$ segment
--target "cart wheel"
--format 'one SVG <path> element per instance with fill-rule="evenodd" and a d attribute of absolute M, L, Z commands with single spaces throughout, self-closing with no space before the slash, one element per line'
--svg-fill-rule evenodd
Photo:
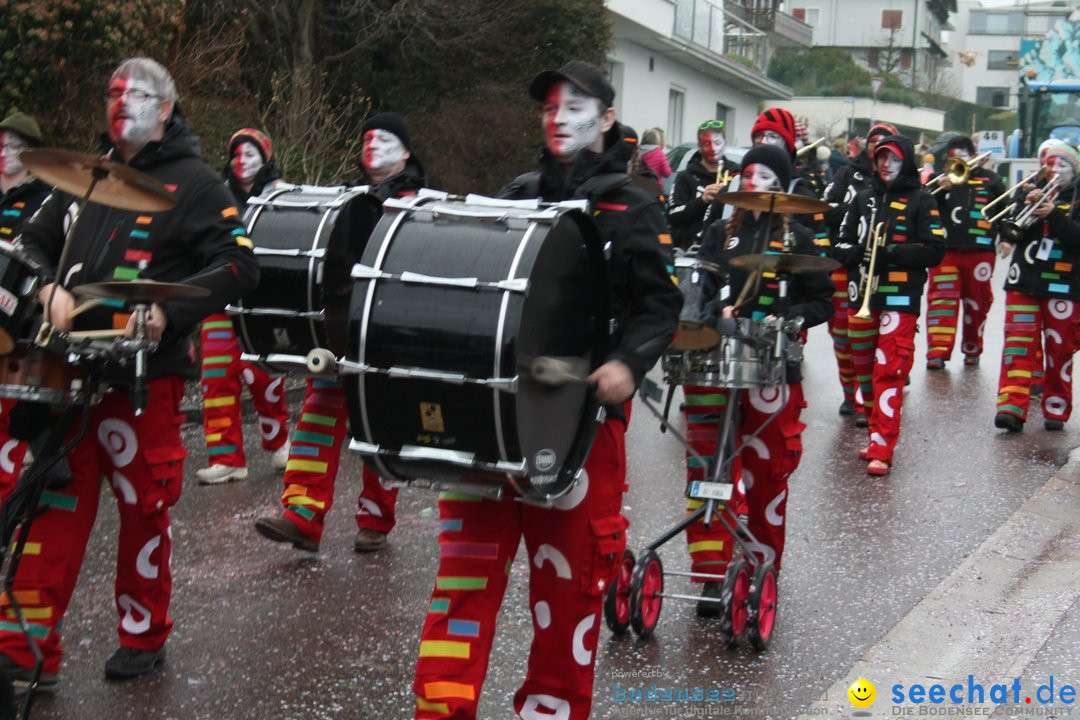
<path fill-rule="evenodd" d="M 753 586 L 750 592 L 748 604 L 750 611 L 750 615 L 748 623 L 749 639 L 753 647 L 758 651 L 766 650 L 771 640 L 778 604 L 776 572 L 771 563 L 762 561 L 754 575 Z"/>
<path fill-rule="evenodd" d="M 627 548 L 606 594 L 604 605 L 604 615 L 607 626 L 615 635 L 620 636 L 625 635 L 630 623 L 630 595 L 631 579 L 635 564 L 634 554 Z"/>
<path fill-rule="evenodd" d="M 662 604 L 663 578 L 662 565 L 655 551 L 647 550 L 636 564 L 630 581 L 629 607 L 631 627 L 639 637 L 644 638 L 651 636 L 658 620 Z"/>
<path fill-rule="evenodd" d="M 748 616 L 748 600 L 751 582 L 749 566 L 745 559 L 740 558 L 729 563 L 725 576 L 721 593 L 721 634 L 728 647 L 734 647 L 746 628 Z"/>

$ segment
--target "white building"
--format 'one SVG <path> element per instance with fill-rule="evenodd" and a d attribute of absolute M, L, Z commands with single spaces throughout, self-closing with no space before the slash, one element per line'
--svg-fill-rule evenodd
<path fill-rule="evenodd" d="M 1019 76 L 1019 60 L 1022 42 L 1040 40 L 1056 22 L 1067 18 L 1071 11 L 1080 8 L 1080 2 L 1025 2 L 1021 0 L 958 0 L 958 13 L 951 19 L 956 31 L 949 33 L 948 45 L 962 100 L 1016 111 Z"/>
<path fill-rule="evenodd" d="M 727 136 L 731 145 L 748 145 L 750 128 L 759 111 L 759 104 L 770 98 L 791 98 L 791 89 L 766 77 L 764 73 L 771 51 L 780 45 L 810 46 L 811 28 L 779 10 L 780 0 L 716 0 L 604 0 L 613 24 L 614 46 L 608 57 L 611 79 L 616 92 L 615 106 L 619 119 L 639 132 L 650 127 L 664 128 L 669 146 L 695 141 L 698 124 L 707 119 L 723 119 L 727 124 Z"/>

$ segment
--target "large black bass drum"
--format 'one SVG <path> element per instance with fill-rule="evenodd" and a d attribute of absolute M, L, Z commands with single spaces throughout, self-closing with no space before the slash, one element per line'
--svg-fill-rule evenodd
<path fill-rule="evenodd" d="M 603 359 L 608 337 L 610 292 L 603 250 L 594 224 L 581 204 L 523 206 L 489 199 L 421 198 L 409 201 L 389 200 L 359 265 L 354 266 L 345 377 L 353 450 L 364 455 L 382 477 L 497 496 L 510 487 L 528 502 L 547 504 L 572 489 L 592 443 L 603 410 L 582 378 Z M 537 358 L 579 369 L 554 383 L 540 381 L 533 371 Z"/>
<path fill-rule="evenodd" d="M 344 356 L 348 293 L 353 285 L 347 271 L 359 258 L 382 212 L 380 200 L 368 192 L 368 186 L 344 187 L 301 186 L 282 184 L 268 195 L 249 199 L 245 219 L 260 269 L 259 285 L 234 306 L 228 306 L 245 359 L 272 373 L 307 372 L 307 354 L 315 348 L 328 348 L 338 356 Z"/>

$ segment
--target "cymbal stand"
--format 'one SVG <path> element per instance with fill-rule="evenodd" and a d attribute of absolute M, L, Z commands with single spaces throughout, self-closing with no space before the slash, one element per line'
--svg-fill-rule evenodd
<path fill-rule="evenodd" d="M 66 459 L 69 452 L 84 438 L 88 428 L 93 392 L 98 383 L 98 371 L 91 367 L 77 402 L 69 403 L 57 421 L 47 430 L 41 453 L 0 508 L 0 566 L 2 589 L 35 661 L 31 680 L 19 716 L 23 720 L 28 720 L 35 692 L 41 676 L 44 658 L 13 590 L 15 577 L 34 519 L 46 511 L 39 504 L 46 489 L 48 470 L 57 463 Z M 74 435 L 64 442 L 76 420 L 80 423 Z"/>

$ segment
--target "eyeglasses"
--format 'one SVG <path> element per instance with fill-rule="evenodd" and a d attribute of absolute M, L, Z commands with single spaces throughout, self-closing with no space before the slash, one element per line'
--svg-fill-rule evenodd
<path fill-rule="evenodd" d="M 699 132 L 712 129 L 717 130 L 722 130 L 725 126 L 725 122 L 722 120 L 709 120 L 699 124 L 698 129 Z"/>
<path fill-rule="evenodd" d="M 110 89 L 106 94 L 106 100 L 110 101 L 117 101 L 125 96 L 136 102 L 143 102 L 151 98 L 160 99 L 162 96 L 134 89 L 123 90 L 117 89 Z"/>

